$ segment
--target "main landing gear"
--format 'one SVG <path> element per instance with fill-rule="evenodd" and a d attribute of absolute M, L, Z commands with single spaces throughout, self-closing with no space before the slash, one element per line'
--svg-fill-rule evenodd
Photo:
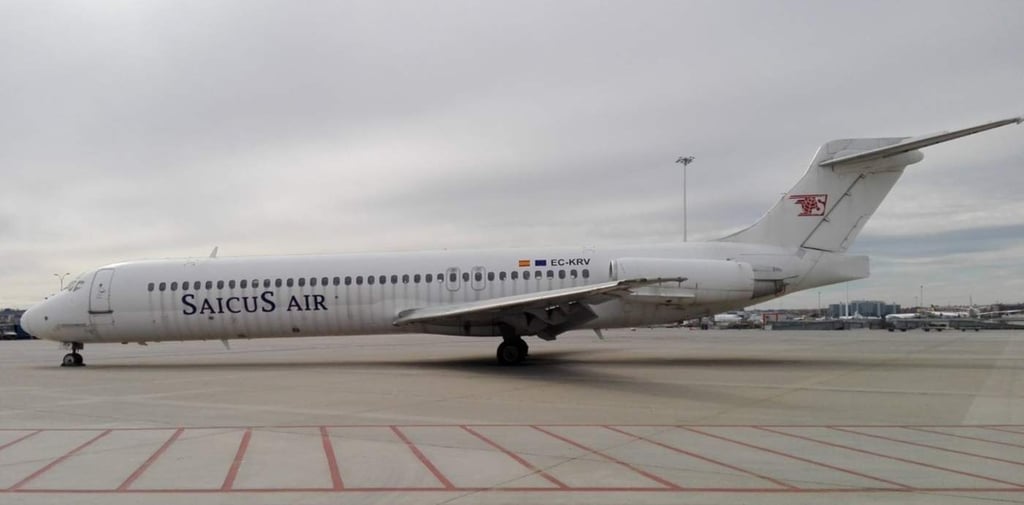
<path fill-rule="evenodd" d="M 83 356 L 77 352 L 85 348 L 82 342 L 72 342 L 64 344 L 69 347 L 72 351 L 63 357 L 61 367 L 76 367 L 85 366 Z"/>
<path fill-rule="evenodd" d="M 512 337 L 505 337 L 503 342 L 498 346 L 497 353 L 497 359 L 499 364 L 504 365 L 511 365 L 518 364 L 525 360 L 528 354 L 529 346 L 518 336 Z"/>

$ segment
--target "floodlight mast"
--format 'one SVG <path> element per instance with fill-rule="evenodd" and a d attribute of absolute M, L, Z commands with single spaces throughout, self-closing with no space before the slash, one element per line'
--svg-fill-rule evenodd
<path fill-rule="evenodd" d="M 683 223 L 684 227 L 683 234 L 684 243 L 687 241 L 687 187 L 686 183 L 687 179 L 686 172 L 687 166 L 695 160 L 694 156 L 681 156 L 677 158 L 676 163 L 681 163 L 683 167 Z"/>

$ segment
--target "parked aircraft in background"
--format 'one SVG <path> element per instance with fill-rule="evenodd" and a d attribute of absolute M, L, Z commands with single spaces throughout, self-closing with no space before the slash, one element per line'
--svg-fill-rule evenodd
<path fill-rule="evenodd" d="M 818 150 L 804 176 L 755 225 L 716 241 L 654 245 L 638 244 L 600 249 L 567 247 L 340 255 L 148 260 L 111 264 L 77 276 L 64 290 L 27 311 L 21 319 L 24 328 L 37 337 L 66 343 L 71 351 L 62 359 L 65 366 L 83 365 L 80 351 L 86 343 L 344 335 L 404 332 L 502 338 L 496 353 L 500 364 L 518 363 L 528 356 L 524 335 L 551 341 L 565 331 L 665 324 L 734 310 L 800 290 L 868 277 L 868 258 L 845 253 L 906 167 L 923 159 L 920 148 L 1021 121 L 1019 117 L 916 138 L 875 138 L 832 140 Z"/>

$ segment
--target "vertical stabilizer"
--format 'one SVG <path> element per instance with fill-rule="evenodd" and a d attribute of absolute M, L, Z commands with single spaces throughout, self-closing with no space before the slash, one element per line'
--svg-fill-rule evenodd
<path fill-rule="evenodd" d="M 964 136 L 1009 124 L 1020 123 L 1024 118 L 1017 117 L 987 123 L 950 132 L 943 132 L 920 137 L 847 139 L 830 141 L 819 148 L 804 176 L 758 221 L 750 227 L 719 240 L 806 248 L 832 252 L 844 252 L 849 248 L 868 220 L 902 174 L 906 166 L 921 161 L 923 156 L 918 149 Z"/>

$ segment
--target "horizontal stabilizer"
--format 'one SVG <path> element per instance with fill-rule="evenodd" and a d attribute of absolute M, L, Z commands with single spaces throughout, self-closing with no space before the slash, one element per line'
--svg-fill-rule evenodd
<path fill-rule="evenodd" d="M 819 162 L 819 166 L 826 167 L 834 167 L 842 165 L 865 162 L 890 157 L 954 139 L 1011 124 L 1018 124 L 1024 121 L 1024 117 L 1014 117 L 991 122 L 950 132 L 943 132 L 917 137 L 907 138 L 895 144 L 854 154 L 833 158 Z"/>

